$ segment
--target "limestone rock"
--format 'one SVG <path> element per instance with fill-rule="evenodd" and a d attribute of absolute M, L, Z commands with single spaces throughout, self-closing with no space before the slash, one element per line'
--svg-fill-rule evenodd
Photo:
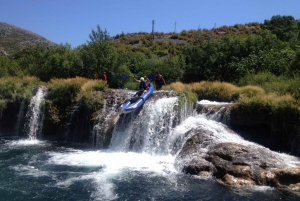
<path fill-rule="evenodd" d="M 208 172 L 215 177 L 217 181 L 224 185 L 235 186 L 267 185 L 272 187 L 287 188 L 296 191 L 300 191 L 300 164 L 288 165 L 283 157 L 267 148 L 251 143 L 240 144 L 232 142 L 218 142 L 212 137 L 213 133 L 210 131 L 202 128 L 198 128 L 194 131 L 195 133 L 186 142 L 176 159 L 176 162 L 181 171 L 189 174 L 201 176 L 202 175 L 208 175 Z"/>

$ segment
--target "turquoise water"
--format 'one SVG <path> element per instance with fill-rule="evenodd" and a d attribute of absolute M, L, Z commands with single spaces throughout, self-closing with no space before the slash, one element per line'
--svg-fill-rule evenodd
<path fill-rule="evenodd" d="M 2 138 L 0 142 L 0 200 L 44 200 L 57 200 L 61 201 L 68 200 L 80 200 L 84 201 L 99 200 L 168 200 L 172 201 L 191 200 L 287 200 L 300 200 L 300 196 L 291 192 L 267 187 L 230 188 L 218 184 L 211 178 L 202 178 L 183 174 L 177 171 L 173 165 L 174 161 L 174 156 L 155 156 L 143 153 L 123 152 L 114 152 L 94 150 L 90 150 L 69 145 L 52 142 L 35 140 L 8 140 Z"/>

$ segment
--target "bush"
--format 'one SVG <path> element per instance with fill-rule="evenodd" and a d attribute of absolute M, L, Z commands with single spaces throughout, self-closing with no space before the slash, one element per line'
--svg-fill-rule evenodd
<path fill-rule="evenodd" d="M 281 76 L 276 76 L 270 73 L 258 73 L 260 74 L 252 75 L 248 75 L 241 79 L 238 84 L 240 86 L 251 85 L 258 86 L 264 89 L 266 93 L 275 93 L 280 96 L 289 94 L 293 96 L 296 100 L 300 100 L 300 80 L 296 75 L 294 78 L 290 78 Z"/>
<path fill-rule="evenodd" d="M 81 86 L 80 96 L 83 102 L 83 103 L 92 113 L 97 111 L 98 109 L 103 107 L 104 101 L 104 99 L 101 92 L 99 91 L 102 91 L 107 88 L 107 86 L 105 82 L 101 80 L 89 80 Z"/>
<path fill-rule="evenodd" d="M 107 88 L 106 82 L 99 80 L 90 80 L 85 78 L 77 77 L 76 78 L 64 79 L 52 79 L 50 82 L 48 91 L 46 99 L 47 99 L 46 105 L 48 110 L 49 115 L 53 123 L 59 123 L 63 126 L 67 119 L 68 115 L 72 112 L 74 105 L 80 102 L 86 106 L 86 108 L 92 112 L 94 112 L 103 106 L 103 99 L 101 91 Z"/>
<path fill-rule="evenodd" d="M 2 77 L 4 78 L 0 78 L 0 99 L 6 99 L 9 101 L 22 100 L 20 99 L 26 98 L 31 99 L 32 95 L 32 92 L 35 86 L 41 84 L 41 82 L 35 77 Z"/>
<path fill-rule="evenodd" d="M 72 110 L 73 105 L 79 100 L 77 98 L 80 91 L 81 91 L 81 87 L 86 81 L 87 83 L 87 79 L 78 77 L 75 78 L 67 79 L 52 79 L 50 82 L 48 92 L 46 96 L 46 107 L 53 122 L 57 123 L 62 122 L 62 124 L 64 124 L 68 115 Z"/>

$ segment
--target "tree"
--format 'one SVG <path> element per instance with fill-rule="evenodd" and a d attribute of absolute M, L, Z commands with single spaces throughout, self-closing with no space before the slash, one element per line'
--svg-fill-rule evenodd
<path fill-rule="evenodd" d="M 283 41 L 289 41 L 291 38 L 299 36 L 298 35 L 298 26 L 297 22 L 294 18 L 293 16 L 284 16 L 276 15 L 271 18 L 271 20 L 265 20 L 264 23 L 264 27 L 270 30 L 271 30 L 272 33 L 276 34 L 277 38 Z"/>
<path fill-rule="evenodd" d="M 92 29 L 92 33 L 88 35 L 90 36 L 89 37 L 91 41 L 87 41 L 88 44 L 94 43 L 105 40 L 109 40 L 110 38 L 109 34 L 106 29 L 103 31 L 100 26 L 101 25 L 97 25 L 97 29 L 96 31 Z"/>

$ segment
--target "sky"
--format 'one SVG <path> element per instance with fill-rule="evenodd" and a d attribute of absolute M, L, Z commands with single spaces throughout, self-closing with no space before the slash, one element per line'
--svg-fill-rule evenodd
<path fill-rule="evenodd" d="M 121 33 L 152 32 L 152 22 L 154 19 L 154 31 L 167 33 L 174 32 L 180 33 L 183 30 L 209 29 L 226 25 L 231 26 L 237 24 L 244 24 L 252 22 L 262 23 L 266 20 L 270 20 L 274 15 L 288 15 L 292 16 L 296 19 L 300 19 L 300 0 L 0 0 L 0 22 L 4 22 L 33 32 L 57 44 L 70 44 L 73 48 L 86 43 L 92 30 L 97 30 L 97 24 L 103 30 L 107 30 L 110 36 L 114 36 Z"/>

